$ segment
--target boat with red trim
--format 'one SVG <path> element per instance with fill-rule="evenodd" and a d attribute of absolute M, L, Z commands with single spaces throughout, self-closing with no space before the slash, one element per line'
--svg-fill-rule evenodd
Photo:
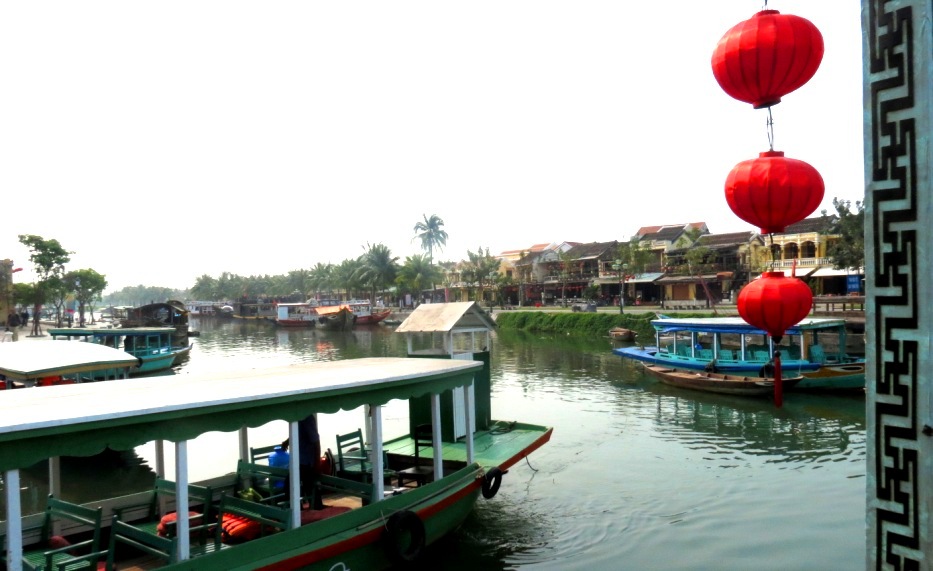
<path fill-rule="evenodd" d="M 265 369 L 247 369 L 44 388 L 40 391 L 9 391 L 0 398 L 0 473 L 4 474 L 6 511 L 0 534 L 6 534 L 4 560 L 9 571 L 27 568 L 23 561 L 52 560 L 61 565 L 105 562 L 106 567 L 187 570 L 381 569 L 416 564 L 424 549 L 460 525 L 472 511 L 479 496 L 494 497 L 507 470 L 550 439 L 552 428 L 489 419 L 489 353 L 485 350 L 432 355 L 428 358 L 371 358 L 303 364 Z M 154 441 L 160 458 L 165 441 L 171 443 L 175 460 L 173 493 L 160 504 L 162 512 L 192 513 L 162 527 L 173 531 L 161 536 L 145 523 L 155 504 L 146 493 L 113 497 L 103 488 L 99 499 L 81 502 L 89 517 L 65 523 L 59 532 L 71 549 L 51 550 L 34 527 L 44 516 L 21 513 L 29 492 L 20 490 L 19 471 L 50 459 L 50 490 L 64 490 L 54 460 L 62 455 L 91 456 L 105 449 L 128 450 Z M 300 456 L 299 422 L 312 414 L 323 415 L 363 408 L 361 423 L 367 438 L 355 456 L 341 450 L 334 475 L 321 475 L 310 497 L 300 498 L 298 462 L 284 468 L 250 462 L 249 430 L 277 420 L 287 422 L 292 457 Z M 237 433 L 238 465 L 196 482 L 189 481 L 188 442 L 203 434 L 216 431 Z M 394 436 L 384 434 L 383 407 L 391 401 L 408 401 L 408 433 Z M 254 538 L 238 543 L 230 536 L 232 517 L 253 520 Z M 275 495 L 264 496 L 259 486 L 283 475 L 292 502 Z M 325 510 L 306 509 L 300 499 L 310 500 L 322 496 Z M 57 510 L 68 497 L 47 500 Z M 157 461 L 156 478 L 167 478 Z"/>

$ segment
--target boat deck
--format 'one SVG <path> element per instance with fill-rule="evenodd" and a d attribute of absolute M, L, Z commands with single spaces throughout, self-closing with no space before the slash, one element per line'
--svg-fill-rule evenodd
<path fill-rule="evenodd" d="M 484 468 L 497 467 L 505 470 L 548 441 L 551 435 L 552 429 L 541 426 L 513 422 L 493 421 L 491 429 L 474 432 L 474 460 Z M 462 439 L 455 442 L 442 442 L 442 455 L 445 462 L 466 464 L 466 446 Z M 414 440 L 407 435 L 384 443 L 384 448 L 387 453 L 410 457 L 414 456 Z M 425 458 L 433 458 L 433 448 L 422 446 L 419 456 Z"/>

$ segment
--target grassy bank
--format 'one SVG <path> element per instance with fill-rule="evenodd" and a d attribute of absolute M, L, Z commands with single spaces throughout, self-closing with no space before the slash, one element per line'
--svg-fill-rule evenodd
<path fill-rule="evenodd" d="M 640 313 L 624 314 L 600 312 L 596 313 L 587 313 L 528 311 L 504 311 L 496 313 L 496 323 L 500 329 L 572 334 L 584 336 L 607 336 L 610 329 L 617 327 L 623 327 L 637 331 L 639 339 L 653 339 L 654 333 L 649 321 L 655 317 L 655 313 Z"/>

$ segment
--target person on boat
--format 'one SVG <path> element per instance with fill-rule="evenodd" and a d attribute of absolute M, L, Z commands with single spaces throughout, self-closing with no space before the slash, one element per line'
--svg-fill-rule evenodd
<path fill-rule="evenodd" d="M 318 478 L 321 453 L 320 439 L 315 414 L 311 414 L 298 422 L 299 450 L 299 463 L 300 493 L 303 498 L 312 498 L 314 503 L 313 509 L 320 510 L 325 508 L 320 495 L 315 489 Z M 290 489 L 290 481 L 286 477 L 285 488 L 286 499 L 289 499 Z M 282 443 L 283 450 L 288 450 L 289 438 Z"/>

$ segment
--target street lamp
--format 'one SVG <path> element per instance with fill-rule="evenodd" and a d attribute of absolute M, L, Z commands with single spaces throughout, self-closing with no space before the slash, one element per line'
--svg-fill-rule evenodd
<path fill-rule="evenodd" d="M 620 314 L 624 314 L 624 296 L 625 272 L 628 267 L 628 263 L 623 263 L 621 259 L 616 259 L 611 267 L 619 274 L 620 298 Z"/>

